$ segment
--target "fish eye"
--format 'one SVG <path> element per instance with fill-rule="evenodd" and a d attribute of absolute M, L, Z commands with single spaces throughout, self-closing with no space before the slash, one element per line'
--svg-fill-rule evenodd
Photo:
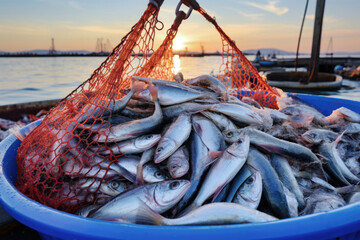
<path fill-rule="evenodd" d="M 156 149 L 156 152 L 159 153 L 165 148 L 162 147 L 160 147 Z"/>
<path fill-rule="evenodd" d="M 117 189 L 120 185 L 121 184 L 117 181 L 112 181 L 110 184 L 113 189 Z"/>
<path fill-rule="evenodd" d="M 247 184 L 250 184 L 254 182 L 255 181 L 254 177 L 250 176 L 252 177 L 249 177 L 246 181 Z"/>
<path fill-rule="evenodd" d="M 243 141 L 242 139 L 238 139 L 237 143 L 238 142 L 240 145 L 241 143 L 242 145 Z"/>
<path fill-rule="evenodd" d="M 176 165 L 172 165 L 171 168 L 171 169 L 175 169 L 179 167 L 175 164 Z"/>
<path fill-rule="evenodd" d="M 170 189 L 172 189 L 173 190 L 178 188 L 180 184 L 178 181 L 175 181 L 170 184 Z"/>
<path fill-rule="evenodd" d="M 163 175 L 160 171 L 156 171 L 154 174 L 155 177 L 158 178 L 162 178 L 163 176 Z"/>
<path fill-rule="evenodd" d="M 146 135 L 146 139 L 151 139 L 152 137 L 152 135 L 148 135 L 147 137 Z"/>
<path fill-rule="evenodd" d="M 227 132 L 226 135 L 227 137 L 231 138 L 233 135 L 233 133 L 231 132 Z"/>

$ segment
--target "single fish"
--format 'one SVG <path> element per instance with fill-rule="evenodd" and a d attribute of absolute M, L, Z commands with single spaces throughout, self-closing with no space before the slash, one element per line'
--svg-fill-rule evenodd
<path fill-rule="evenodd" d="M 145 135 L 135 138 L 116 143 L 108 147 L 101 146 L 103 147 L 96 146 L 89 148 L 92 150 L 98 152 L 103 155 L 116 154 L 134 154 L 141 153 L 150 148 L 156 145 L 161 138 L 161 134 L 148 134 L 150 135 Z"/>
<path fill-rule="evenodd" d="M 338 142 L 339 142 L 344 133 L 344 132 L 332 143 L 324 143 L 319 146 L 319 152 L 326 160 L 327 158 L 327 162 L 325 165 L 326 168 L 329 172 L 335 179 L 341 183 L 346 185 L 350 185 L 348 181 L 349 181 L 356 184 L 360 182 L 360 179 L 350 171 L 341 158 L 341 157 L 336 147 Z"/>
<path fill-rule="evenodd" d="M 301 135 L 301 138 L 308 143 L 313 144 L 319 144 L 325 141 L 327 142 L 331 142 L 335 140 L 339 135 L 339 134 L 327 129 L 319 129 L 315 128 L 317 129 L 311 129 L 307 131 Z"/>
<path fill-rule="evenodd" d="M 224 115 L 219 113 L 208 111 L 204 111 L 200 113 L 202 114 L 213 122 L 219 129 L 221 131 L 236 129 L 238 128 L 231 120 Z"/>
<path fill-rule="evenodd" d="M 172 219 L 164 217 L 152 210 L 147 207 L 142 207 L 138 214 L 138 222 L 143 224 L 166 225 L 209 225 L 232 224 L 248 223 L 265 222 L 277 220 L 278 219 L 265 213 L 240 205 L 241 204 L 229 203 L 218 202 L 216 203 L 210 203 L 200 207 L 181 217 Z"/>
<path fill-rule="evenodd" d="M 250 177 L 248 177 L 235 194 L 234 198 L 233 198 L 232 202 L 242 204 L 240 205 L 246 206 L 253 209 L 257 209 L 261 199 L 263 187 L 262 186 L 262 178 L 260 172 L 261 171 L 254 170 L 254 171 Z"/>
<path fill-rule="evenodd" d="M 181 198 L 189 187 L 190 186 L 190 182 L 186 180 L 170 180 L 167 181 L 144 185 L 138 187 L 123 193 L 119 195 L 115 198 L 98 209 L 93 213 L 89 215 L 89 217 L 99 219 L 112 221 L 118 219 L 125 219 L 133 222 L 136 218 L 139 207 L 145 203 L 149 207 L 157 213 L 162 213 L 173 207 Z"/>
<path fill-rule="evenodd" d="M 229 117 L 233 120 L 242 124 L 249 124 L 247 125 L 256 124 L 263 124 L 263 119 L 254 111 L 250 109 L 237 104 L 227 103 L 221 103 L 217 104 L 213 104 L 210 109 L 212 111 L 218 112 L 223 114 Z"/>
<path fill-rule="evenodd" d="M 117 142 L 125 140 L 130 138 L 134 138 L 140 135 L 145 134 L 150 132 L 160 125 L 162 121 L 163 117 L 162 111 L 158 100 L 157 99 L 157 91 L 155 87 L 150 87 L 152 98 L 155 103 L 155 110 L 153 114 L 149 117 L 143 119 L 139 119 L 113 126 L 108 129 L 101 129 L 98 133 L 93 139 L 98 142 Z"/>
<path fill-rule="evenodd" d="M 137 167 L 136 180 L 136 185 L 141 185 L 144 183 L 143 172 L 143 168 L 144 164 L 152 160 L 155 153 L 155 147 L 153 147 L 149 149 L 145 151 L 144 151 L 142 155 L 139 163 Z"/>
<path fill-rule="evenodd" d="M 271 154 L 270 158 L 270 162 L 272 166 L 278 174 L 279 178 L 286 188 L 295 195 L 297 201 L 300 209 L 303 209 L 305 206 L 305 201 L 304 196 L 300 188 L 293 172 L 289 163 L 286 158 L 283 157 L 276 154 Z"/>
<path fill-rule="evenodd" d="M 309 149 L 299 144 L 291 142 L 276 138 L 270 135 L 255 129 L 251 128 L 244 128 L 242 129 L 238 129 L 226 131 L 223 131 L 224 138 L 227 142 L 231 143 L 237 140 L 238 136 L 244 133 L 248 134 L 250 137 L 250 144 L 254 145 L 264 151 L 271 153 L 275 153 L 291 157 L 292 159 L 307 163 L 316 163 L 320 164 L 320 161 L 314 153 Z"/>
<path fill-rule="evenodd" d="M 168 106 L 181 103 L 187 102 L 195 99 L 202 98 L 207 98 L 206 94 L 199 92 L 189 88 L 187 89 L 186 90 L 183 84 L 181 87 L 168 85 L 157 84 L 156 86 L 158 89 L 158 96 L 159 102 L 161 106 Z M 138 93 L 134 95 L 134 97 L 143 99 L 149 101 L 151 101 L 151 94 L 149 89 L 145 87 L 145 89 Z"/>
<path fill-rule="evenodd" d="M 197 114 L 192 116 L 192 125 L 194 130 L 200 137 L 206 146 L 208 147 L 209 151 L 221 151 L 225 149 L 226 145 L 221 132 L 212 121 L 205 117 Z"/>
<path fill-rule="evenodd" d="M 189 170 L 189 152 L 185 146 L 182 146 L 172 154 L 169 158 L 167 162 L 167 167 L 170 174 L 172 178 L 179 178 L 185 175 Z"/>
<path fill-rule="evenodd" d="M 233 199 L 238 190 L 243 183 L 253 174 L 247 164 L 246 163 L 236 175 L 232 181 L 231 181 L 229 190 L 227 194 L 227 196 L 225 200 L 227 202 L 232 202 Z"/>
<path fill-rule="evenodd" d="M 159 142 L 155 151 L 154 162 L 159 163 L 166 159 L 172 154 L 189 138 L 191 131 L 191 116 L 187 114 L 181 114 L 171 125 Z"/>
<path fill-rule="evenodd" d="M 346 120 L 350 122 L 356 123 L 360 123 L 360 114 L 353 111 L 345 107 L 340 107 L 332 112 L 332 114 L 325 118 L 325 121 L 328 123 L 335 123 L 341 120 Z"/>
<path fill-rule="evenodd" d="M 192 131 L 190 138 L 190 149 L 191 155 L 190 153 L 191 170 L 192 168 L 190 179 L 191 183 L 190 187 L 184 196 L 181 200 L 173 210 L 173 215 L 175 215 L 183 210 L 195 196 L 200 186 L 200 180 L 202 179 L 203 173 L 207 170 L 209 166 L 213 161 L 209 156 L 209 150 L 202 141 L 200 137 L 196 132 Z"/>
<path fill-rule="evenodd" d="M 185 214 L 194 209 L 199 207 L 210 197 L 214 195 L 214 199 L 225 185 L 231 181 L 239 171 L 244 164 L 248 156 L 250 140 L 248 135 L 242 135 L 238 140 L 230 146 L 223 152 L 218 152 L 216 157 L 220 158 L 210 167 L 210 168 L 198 193 L 193 202 L 186 208 L 182 214 Z"/>
<path fill-rule="evenodd" d="M 226 86 L 218 79 L 212 76 L 208 75 L 202 75 L 195 78 L 189 79 L 184 80 L 183 83 L 187 85 L 201 86 L 204 87 L 208 88 L 212 90 L 220 95 L 223 101 L 227 101 L 228 99 L 228 92 Z"/>
<path fill-rule="evenodd" d="M 335 193 L 331 193 L 323 191 L 318 190 L 313 193 L 307 198 L 306 202 L 306 206 L 304 210 L 302 211 L 301 215 L 316 213 L 322 212 L 326 212 L 343 206 L 346 204 L 342 197 Z"/>
<path fill-rule="evenodd" d="M 284 113 L 291 116 L 295 116 L 299 115 L 306 116 L 313 116 L 313 121 L 318 124 L 323 125 L 325 122 L 325 116 L 319 111 L 313 107 L 303 104 L 292 104 L 290 105 L 289 105 L 284 108 L 280 109 L 280 112 Z"/>
<path fill-rule="evenodd" d="M 182 113 L 194 114 L 200 112 L 204 111 L 210 108 L 210 105 L 206 105 L 193 102 L 185 102 L 183 103 L 182 103 L 166 107 L 163 108 L 163 113 L 165 121 L 166 120 L 170 120 L 176 118 Z"/>
<path fill-rule="evenodd" d="M 263 193 L 264 198 L 276 216 L 280 218 L 290 218 L 290 211 L 284 190 L 283 185 L 280 180 L 276 172 L 271 165 L 268 158 L 263 154 L 254 148 L 250 148 L 249 155 L 248 154 L 247 164 L 260 171 L 262 177 L 263 187 Z"/>

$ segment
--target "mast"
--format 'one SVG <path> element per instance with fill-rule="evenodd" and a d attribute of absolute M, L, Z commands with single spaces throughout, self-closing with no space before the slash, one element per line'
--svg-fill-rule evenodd
<path fill-rule="evenodd" d="M 308 82 L 312 82 L 317 81 L 319 66 L 319 59 L 320 47 L 321 39 L 322 27 L 324 10 L 325 4 L 325 0 L 317 0 L 316 9 L 315 19 L 314 24 L 313 40 L 312 47 L 311 58 L 309 67 L 309 71 L 310 75 L 308 81 Z"/>

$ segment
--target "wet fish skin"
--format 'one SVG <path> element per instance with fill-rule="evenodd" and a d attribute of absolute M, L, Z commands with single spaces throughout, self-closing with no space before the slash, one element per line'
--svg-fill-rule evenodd
<path fill-rule="evenodd" d="M 247 160 L 247 164 L 259 170 L 261 174 L 263 183 L 263 193 L 264 198 L 275 214 L 280 218 L 289 218 L 290 216 L 289 208 L 283 186 L 276 172 L 271 165 L 267 157 L 263 154 L 257 150 L 251 146 Z"/>
<path fill-rule="evenodd" d="M 172 219 L 166 218 L 152 211 L 148 208 L 142 208 L 140 212 L 138 217 L 139 223 L 149 224 L 164 225 L 209 225 L 232 224 L 246 223 L 265 222 L 277 220 L 277 218 L 256 210 L 234 203 L 230 203 L 219 202 L 215 203 L 210 203 L 200 207 L 181 217 Z"/>
<path fill-rule="evenodd" d="M 167 167 L 170 174 L 172 178 L 179 178 L 183 176 L 188 172 L 190 167 L 189 164 L 189 153 L 186 147 L 182 146 L 172 154 L 169 158 L 167 162 Z"/>
<path fill-rule="evenodd" d="M 228 91 L 225 85 L 218 79 L 212 76 L 208 75 L 202 75 L 195 78 L 189 79 L 184 80 L 183 83 L 187 85 L 191 85 L 207 87 L 208 88 L 219 94 L 222 98 L 223 101 L 227 101 L 228 99 Z"/>
<path fill-rule="evenodd" d="M 227 202 L 232 202 L 233 199 L 236 193 L 240 187 L 246 180 L 247 178 L 251 176 L 252 172 L 250 170 L 247 164 L 245 164 L 236 175 L 230 184 L 230 188 L 227 194 L 227 196 L 225 200 Z"/>
<path fill-rule="evenodd" d="M 287 159 L 283 157 L 276 154 L 271 154 L 270 158 L 270 162 L 273 167 L 277 173 L 281 181 L 288 190 L 294 194 L 298 203 L 299 207 L 300 210 L 304 208 L 305 206 L 305 201 L 304 196 L 300 188 L 293 172 L 289 163 Z"/>
<path fill-rule="evenodd" d="M 291 142 L 276 138 L 270 135 L 253 128 L 244 128 L 242 129 L 238 129 L 226 131 L 223 131 L 224 138 L 227 142 L 231 143 L 237 140 L 238 136 L 244 133 L 248 134 L 250 137 L 250 144 L 254 145 L 264 151 L 271 153 L 275 153 L 291 157 L 293 160 L 297 160 L 302 162 L 311 163 L 316 163 L 320 164 L 320 161 L 314 153 L 309 149 L 299 144 Z"/>
<path fill-rule="evenodd" d="M 210 108 L 210 105 L 206 104 L 201 104 L 193 102 L 186 102 L 182 103 L 166 107 L 163 108 L 164 119 L 166 120 L 170 120 L 175 118 L 179 116 L 182 113 L 186 113 L 193 114 L 204 111 Z"/>
<path fill-rule="evenodd" d="M 111 145 L 109 150 L 109 147 L 97 147 L 97 146 L 90 149 L 97 150 L 100 154 L 105 155 L 109 155 L 110 153 L 115 154 L 135 154 L 143 152 L 148 149 L 156 145 L 161 138 L 161 134 L 147 134 L 149 135 L 144 135 L 134 138 L 130 139 Z"/>
<path fill-rule="evenodd" d="M 159 142 L 155 151 L 154 160 L 155 163 L 159 163 L 163 161 L 176 151 L 189 137 L 191 132 L 191 116 L 187 114 L 181 114 L 171 125 Z"/>
<path fill-rule="evenodd" d="M 323 191 L 319 190 L 314 192 L 307 198 L 306 205 L 305 209 L 302 211 L 301 215 L 323 212 L 325 212 L 338 208 L 345 205 L 345 201 L 337 194 Z"/>
<path fill-rule="evenodd" d="M 153 115 L 143 119 L 139 119 L 128 122 L 110 127 L 110 129 L 101 129 L 98 134 L 98 135 L 94 137 L 94 141 L 101 142 L 118 142 L 144 134 L 149 133 L 157 127 L 162 123 L 163 117 L 161 107 L 158 100 L 157 101 L 156 93 L 153 93 L 153 97 L 155 104 L 155 110 Z"/>
<path fill-rule="evenodd" d="M 240 205 L 246 206 L 253 209 L 257 209 L 261 199 L 263 187 L 262 182 L 262 178 L 260 172 L 261 171 L 255 170 L 254 171 L 251 176 L 248 177 L 235 194 L 234 198 L 233 198 L 232 202 L 242 204 Z"/>
<path fill-rule="evenodd" d="M 183 215 L 192 210 L 200 206 L 210 197 L 215 194 L 219 193 L 224 186 L 232 180 L 241 168 L 244 165 L 248 155 L 250 143 L 249 136 L 244 134 L 238 141 L 234 143 L 221 153 L 221 155 L 217 161 L 213 163 L 208 172 L 200 189 L 193 202 L 186 208 L 182 214 Z"/>
<path fill-rule="evenodd" d="M 348 169 L 343 160 L 342 160 L 338 151 L 336 148 L 337 143 L 339 142 L 342 136 L 342 134 L 332 143 L 324 143 L 319 146 L 319 153 L 327 159 L 327 163 L 325 165 L 326 168 L 329 172 L 336 180 L 345 185 L 350 185 L 349 181 L 356 184 L 360 182 L 360 179 L 356 176 Z"/>
<path fill-rule="evenodd" d="M 192 115 L 192 126 L 194 130 L 200 137 L 205 145 L 208 147 L 209 151 L 221 151 L 225 149 L 226 145 L 221 132 L 212 121 L 202 115 L 196 114 L 197 115 Z"/>
<path fill-rule="evenodd" d="M 311 129 L 307 131 L 301 135 L 301 138 L 307 142 L 313 144 L 319 144 L 325 141 L 327 142 L 332 141 L 333 141 L 340 135 L 330 130 L 324 129 L 319 129 L 315 128 L 317 129 Z"/>
<path fill-rule="evenodd" d="M 213 104 L 210 109 L 212 111 L 218 112 L 223 114 L 229 117 L 233 120 L 242 124 L 252 125 L 253 124 L 257 125 L 258 124 L 263 124 L 263 119 L 254 111 L 246 107 L 240 106 L 242 105 L 227 103 L 221 103 L 217 104 Z"/>
<path fill-rule="evenodd" d="M 89 217 L 98 219 L 107 220 L 125 219 L 131 222 L 134 222 L 137 216 L 137 211 L 144 203 L 153 210 L 158 213 L 162 213 L 173 207 L 180 199 L 184 195 L 191 183 L 187 180 L 171 180 L 167 181 L 143 185 L 123 193 L 119 195 L 109 202 L 102 206 L 89 216 Z"/>
<path fill-rule="evenodd" d="M 200 137 L 196 132 L 192 131 L 190 138 L 190 153 L 191 151 L 190 160 L 192 172 L 190 177 L 191 185 L 187 192 L 177 205 L 173 211 L 173 215 L 177 214 L 183 210 L 195 196 L 200 186 L 200 181 L 202 178 L 203 174 L 208 168 L 210 164 L 211 159 L 208 155 L 210 151 L 208 149 L 202 141 Z"/>
<path fill-rule="evenodd" d="M 231 120 L 224 115 L 219 113 L 208 111 L 202 111 L 201 114 L 202 114 L 213 122 L 219 129 L 221 131 L 236 129 L 237 127 Z"/>

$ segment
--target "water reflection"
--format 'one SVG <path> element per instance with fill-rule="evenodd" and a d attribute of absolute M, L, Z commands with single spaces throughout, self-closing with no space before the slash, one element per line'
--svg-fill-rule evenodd
<path fill-rule="evenodd" d="M 174 68 L 172 70 L 174 74 L 176 74 L 181 71 L 182 67 L 181 69 L 181 61 L 179 55 L 174 55 L 173 60 L 174 64 Z"/>

